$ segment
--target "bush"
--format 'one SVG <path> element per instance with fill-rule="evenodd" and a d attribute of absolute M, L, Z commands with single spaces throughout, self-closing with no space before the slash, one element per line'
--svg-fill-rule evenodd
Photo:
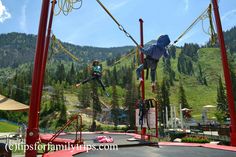
<path fill-rule="evenodd" d="M 209 143 L 210 142 L 208 138 L 204 137 L 189 137 L 191 136 L 187 137 L 189 136 L 182 138 L 182 142 L 191 143 Z"/>
<path fill-rule="evenodd" d="M 169 132 L 167 133 L 170 137 L 170 140 L 173 141 L 177 138 L 182 138 L 186 136 L 186 133 L 180 132 Z"/>

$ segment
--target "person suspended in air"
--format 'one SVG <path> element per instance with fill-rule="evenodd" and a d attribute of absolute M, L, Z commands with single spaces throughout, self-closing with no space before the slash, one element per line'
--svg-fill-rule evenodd
<path fill-rule="evenodd" d="M 143 80 L 141 76 L 141 73 L 143 69 L 151 69 L 151 76 L 152 88 L 152 92 L 156 91 L 155 90 L 156 80 L 156 72 L 157 64 L 161 57 L 164 56 L 166 59 L 169 55 L 169 54 L 167 50 L 167 46 L 170 44 L 170 40 L 168 35 L 162 35 L 157 39 L 157 43 L 154 45 L 150 46 L 147 48 L 140 48 L 141 53 L 145 54 L 146 56 L 146 57 L 143 64 L 139 65 L 139 66 L 136 71 L 137 77 L 138 80 L 139 78 L 140 84 L 144 81 Z"/>
<path fill-rule="evenodd" d="M 81 84 L 84 84 L 92 80 L 96 80 L 99 83 L 106 94 L 108 97 L 109 95 L 106 90 L 105 86 L 101 79 L 102 77 L 102 66 L 100 65 L 98 60 L 94 60 L 92 64 L 92 69 L 91 67 L 92 73 L 91 71 L 91 76 L 87 78 L 81 82 L 77 84 L 76 83 L 76 87 L 80 87 Z"/>

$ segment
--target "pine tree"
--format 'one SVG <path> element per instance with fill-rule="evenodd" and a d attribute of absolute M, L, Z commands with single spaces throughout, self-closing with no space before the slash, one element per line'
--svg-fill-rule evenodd
<path fill-rule="evenodd" d="M 104 84 L 108 87 L 109 86 L 111 81 L 110 75 L 110 71 L 111 70 L 107 69 L 104 74 L 103 76 Z"/>
<path fill-rule="evenodd" d="M 89 84 L 83 84 L 80 88 L 80 90 L 78 94 L 78 100 L 79 100 L 82 107 L 82 108 L 86 108 L 90 106 L 90 102 L 91 96 L 90 92 L 91 88 L 90 88 Z"/>
<path fill-rule="evenodd" d="M 67 111 L 66 107 L 64 103 L 62 103 L 61 106 L 59 118 L 56 124 L 56 127 L 60 127 L 65 125 L 67 121 L 67 115 L 66 111 Z"/>
<path fill-rule="evenodd" d="M 163 58 L 164 68 L 163 69 L 164 77 L 167 78 L 168 81 L 171 86 L 175 85 L 174 84 L 175 76 L 175 72 L 172 70 L 170 58 Z"/>
<path fill-rule="evenodd" d="M 229 115 L 228 104 L 226 98 L 225 89 L 223 85 L 221 77 L 219 79 L 219 83 L 217 89 L 217 104 L 218 116 L 217 116 L 219 120 L 226 120 L 227 117 L 228 119 Z"/>
<path fill-rule="evenodd" d="M 74 68 L 74 64 L 72 62 L 71 67 L 71 68 L 67 75 L 66 81 L 71 85 L 75 84 L 76 80 L 76 73 Z"/>
<path fill-rule="evenodd" d="M 206 77 L 203 72 L 200 64 L 198 64 L 198 68 L 199 70 L 198 74 L 197 79 L 200 84 L 208 86 L 206 85 L 208 85 L 207 82 Z"/>
<path fill-rule="evenodd" d="M 96 82 L 91 82 L 92 94 L 92 101 L 93 117 L 93 124 L 95 121 L 98 113 L 101 113 L 102 109 L 101 108 L 100 100 L 99 102 L 98 90 Z"/>
<path fill-rule="evenodd" d="M 63 105 L 64 103 L 64 98 L 63 89 L 61 88 L 59 83 L 57 83 L 54 88 L 54 90 L 51 94 L 50 96 L 51 96 L 50 100 L 49 104 L 50 102 L 49 112 L 51 112 L 51 113 L 56 111 L 57 112 L 61 110 L 62 103 Z"/>
<path fill-rule="evenodd" d="M 172 58 L 175 59 L 176 57 L 176 47 L 175 46 L 171 46 L 169 49 L 169 53 Z"/>
<path fill-rule="evenodd" d="M 129 73 L 131 74 L 127 76 L 130 76 L 130 78 L 126 85 L 126 89 L 125 102 L 125 107 L 128 109 L 127 114 L 128 119 L 129 129 L 134 129 L 135 127 L 135 104 L 138 99 L 138 91 L 135 83 L 135 79 L 132 74 L 132 72 Z M 130 70 L 132 71 L 131 68 Z"/>
<path fill-rule="evenodd" d="M 190 60 L 186 63 L 189 63 L 185 66 L 187 67 L 187 74 L 191 76 L 192 75 L 194 74 L 194 70 L 192 61 Z"/>
<path fill-rule="evenodd" d="M 158 104 L 163 104 L 162 95 L 160 86 L 157 80 L 156 82 L 156 97 Z"/>
<path fill-rule="evenodd" d="M 56 77 L 55 80 L 60 82 L 61 84 L 63 80 L 64 82 L 66 75 L 64 66 L 65 65 L 61 63 L 61 64 L 58 65 L 56 70 L 55 77 Z"/>
<path fill-rule="evenodd" d="M 113 72 L 113 81 L 117 84 L 118 83 L 118 79 L 116 65 L 113 69 L 112 74 Z"/>
<path fill-rule="evenodd" d="M 182 82 L 182 80 L 180 80 L 179 85 L 179 104 L 183 105 L 182 106 L 182 108 L 186 108 L 190 109 L 190 107 L 187 101 L 184 88 Z"/>
<path fill-rule="evenodd" d="M 15 91 L 13 96 L 13 100 L 14 99 L 22 103 L 27 104 L 29 103 L 29 100 L 27 90 L 25 88 L 26 84 L 25 82 L 26 80 L 24 78 L 24 73 L 19 74 L 21 75 L 16 75 L 15 81 L 16 79 L 16 85 L 12 87 L 16 87 L 14 89 Z M 11 90 L 13 90 L 12 88 Z"/>
<path fill-rule="evenodd" d="M 80 103 L 82 108 L 86 108 L 90 106 L 91 103 L 90 99 L 91 101 L 91 86 L 90 88 L 91 83 L 85 83 L 87 84 L 82 84 L 80 87 L 80 89 L 78 93 L 78 99 Z M 86 68 L 85 67 L 82 73 L 80 73 L 80 75 L 81 79 L 85 79 L 85 78 L 89 77 L 88 69 Z M 79 82 L 81 81 L 80 79 Z"/>
<path fill-rule="evenodd" d="M 236 74 L 234 70 L 235 70 L 235 56 L 234 55 L 230 55 L 229 58 L 229 62 L 230 72 L 232 84 L 234 98 L 235 106 L 235 110 L 236 108 Z"/>
<path fill-rule="evenodd" d="M 167 82 L 166 82 L 164 78 L 161 86 L 161 102 L 160 106 L 161 104 L 160 109 L 161 113 L 160 117 L 161 115 L 161 121 L 163 124 L 167 124 L 165 117 L 166 113 L 166 106 L 168 110 L 168 118 L 170 115 L 170 105 L 169 94 L 169 90 Z"/>
<path fill-rule="evenodd" d="M 116 87 L 116 86 L 113 82 L 112 89 L 112 98 L 111 105 L 112 103 L 111 109 L 111 113 L 113 121 L 115 127 L 117 127 L 119 120 L 119 110 L 118 97 Z"/>
<path fill-rule="evenodd" d="M 178 58 L 178 62 L 177 67 L 179 72 L 182 73 L 186 74 L 187 73 L 186 66 L 186 61 L 185 56 L 182 51 Z"/>

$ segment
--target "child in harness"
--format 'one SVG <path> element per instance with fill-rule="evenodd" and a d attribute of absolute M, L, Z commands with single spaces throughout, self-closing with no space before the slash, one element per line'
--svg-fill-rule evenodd
<path fill-rule="evenodd" d="M 76 87 L 78 87 L 82 84 L 84 84 L 92 80 L 96 80 L 101 86 L 103 90 L 104 90 L 107 96 L 109 96 L 109 95 L 106 91 L 105 86 L 101 79 L 102 75 L 102 66 L 100 65 L 98 60 L 94 60 L 92 64 L 92 71 L 91 76 L 87 78 L 81 82 L 77 84 L 76 83 Z"/>
<path fill-rule="evenodd" d="M 145 54 L 146 56 L 145 61 L 144 59 L 144 64 L 139 65 L 139 66 L 136 71 L 137 76 L 137 80 L 138 78 L 140 82 L 140 85 L 143 80 L 141 76 L 141 73 L 143 69 L 151 69 L 151 75 L 152 89 L 153 93 L 155 91 L 156 77 L 156 72 L 157 64 L 160 58 L 163 56 L 167 58 L 169 55 L 167 50 L 167 46 L 170 44 L 170 40 L 168 35 L 161 35 L 158 39 L 156 44 L 148 47 L 149 48 L 140 48 L 141 53 Z"/>

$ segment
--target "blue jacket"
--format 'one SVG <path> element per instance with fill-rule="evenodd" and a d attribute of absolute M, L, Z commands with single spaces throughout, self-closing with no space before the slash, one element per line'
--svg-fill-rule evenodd
<path fill-rule="evenodd" d="M 169 45 L 170 41 L 169 37 L 167 36 L 169 35 L 163 35 L 159 37 L 156 44 L 151 46 L 146 49 L 147 48 L 141 48 L 141 52 L 150 57 L 156 60 L 159 60 L 162 56 L 163 55 L 164 57 L 168 57 L 169 55 L 165 47 Z"/>

